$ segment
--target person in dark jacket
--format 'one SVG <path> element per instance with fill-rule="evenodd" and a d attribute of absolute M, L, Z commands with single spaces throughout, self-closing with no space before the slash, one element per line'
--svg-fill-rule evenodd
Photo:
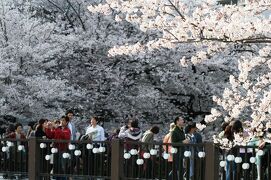
<path fill-rule="evenodd" d="M 49 121 L 45 119 L 40 119 L 36 128 L 35 135 L 36 138 L 41 138 L 45 139 L 46 137 L 45 129 L 46 125 L 46 123 Z"/>
<path fill-rule="evenodd" d="M 176 143 L 182 144 L 182 143 L 186 144 L 190 142 L 189 141 L 188 139 L 185 139 L 185 135 L 184 131 L 185 121 L 182 117 L 179 116 L 175 118 L 174 123 L 176 126 L 172 132 L 172 136 L 171 139 L 173 144 Z M 176 152 L 173 156 L 173 165 L 174 163 L 173 171 L 170 175 L 171 178 L 176 177 L 177 177 L 180 179 L 182 179 L 184 171 L 183 170 L 182 163 L 183 165 L 183 157 L 184 147 L 176 145 L 173 145 L 174 148 L 177 148 L 177 154 Z"/>
<path fill-rule="evenodd" d="M 175 117 L 174 123 L 176 126 L 173 131 L 172 134 L 172 143 L 189 143 L 189 141 L 185 139 L 185 134 L 183 129 L 184 129 L 185 124 L 185 120 L 181 117 L 177 117 L 176 119 Z"/>

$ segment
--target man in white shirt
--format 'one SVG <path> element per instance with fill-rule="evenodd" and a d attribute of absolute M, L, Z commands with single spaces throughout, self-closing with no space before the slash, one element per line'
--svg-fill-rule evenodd
<path fill-rule="evenodd" d="M 99 126 L 98 123 L 98 118 L 96 117 L 92 117 L 90 122 L 91 124 L 87 127 L 86 131 L 86 135 L 88 135 L 91 139 L 93 141 L 104 141 L 105 139 L 105 135 L 103 127 Z"/>

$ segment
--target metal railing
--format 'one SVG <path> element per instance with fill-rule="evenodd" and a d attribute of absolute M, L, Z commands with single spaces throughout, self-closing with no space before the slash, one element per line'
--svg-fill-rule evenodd
<path fill-rule="evenodd" d="M 51 177 L 73 177 L 85 179 L 89 177 L 95 178 L 110 179 L 111 173 L 111 145 L 109 141 L 94 142 L 88 141 L 81 141 L 49 140 L 37 139 L 35 143 L 39 144 L 39 149 L 38 149 L 40 157 L 38 175 L 39 179 L 48 179 Z"/>
<path fill-rule="evenodd" d="M 26 140 L 22 140 L 18 141 L 14 139 L 3 139 L 5 140 L 1 140 L 0 147 L 1 151 L 0 152 L 0 160 L 1 158 L 0 165 L 0 171 L 3 179 L 4 178 L 11 179 L 16 178 L 23 179 L 21 178 L 27 177 L 28 169 L 28 141 Z"/>
<path fill-rule="evenodd" d="M 257 178 L 262 180 L 271 179 L 271 167 L 270 163 L 271 157 L 271 151 L 268 145 L 263 150 L 259 150 L 254 146 L 236 147 L 228 151 L 219 149 L 213 143 L 191 144 L 179 144 L 147 143 L 117 140 L 100 142 L 82 141 L 46 140 L 33 138 L 28 140 L 2 139 L 0 145 L 1 149 L 0 156 L 0 177 L 8 179 L 22 179 L 27 178 L 30 180 L 45 179 L 50 179 L 58 177 L 70 177 L 76 179 L 110 179 L 114 180 L 127 179 L 159 179 L 172 180 L 177 179 L 188 180 L 212 180 L 227 179 L 251 179 L 256 180 Z"/>
<path fill-rule="evenodd" d="M 130 142 L 122 142 L 122 146 L 123 162 L 124 166 L 122 179 L 176 179 L 199 180 L 197 179 L 205 180 L 205 154 L 206 156 L 205 144 L 174 144 L 152 143 Z"/>
<path fill-rule="evenodd" d="M 237 146 L 229 150 L 220 150 L 220 157 L 219 155 L 220 163 L 219 161 L 221 179 L 233 179 L 237 180 L 244 179 L 248 179 L 257 180 L 255 179 L 263 180 L 267 180 L 271 179 L 271 167 L 270 160 L 271 150 L 269 144 L 262 149 L 258 149 L 254 146 Z"/>

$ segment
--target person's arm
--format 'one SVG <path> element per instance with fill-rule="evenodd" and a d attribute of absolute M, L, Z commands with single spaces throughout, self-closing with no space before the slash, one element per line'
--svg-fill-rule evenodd
<path fill-rule="evenodd" d="M 45 130 L 46 137 L 50 139 L 53 139 L 55 135 L 55 129 L 51 129 L 47 128 Z M 37 132 L 37 131 L 36 130 L 36 132 Z"/>
<path fill-rule="evenodd" d="M 153 134 L 150 133 L 146 134 L 144 137 L 143 135 L 142 142 L 149 143 L 153 141 Z"/>
<path fill-rule="evenodd" d="M 172 143 L 168 141 L 170 140 L 170 135 L 168 134 L 164 137 L 163 142 L 164 143 Z M 163 145 L 164 152 L 165 151 L 167 150 L 167 145 Z"/>
<path fill-rule="evenodd" d="M 173 131 L 171 137 L 172 144 L 173 143 L 178 143 L 178 139 L 177 135 L 175 131 Z"/>
<path fill-rule="evenodd" d="M 71 136 L 71 132 L 68 128 L 62 131 L 62 139 L 66 140 L 70 140 Z"/>
<path fill-rule="evenodd" d="M 86 131 L 85 135 L 89 135 L 87 134 L 91 133 L 91 126 L 88 126 L 86 130 Z"/>
<path fill-rule="evenodd" d="M 126 126 L 122 126 L 118 135 L 118 138 L 125 138 L 127 136 L 126 131 L 126 129 L 127 131 Z"/>
<path fill-rule="evenodd" d="M 100 127 L 101 131 L 100 129 L 101 137 L 101 141 L 105 141 L 106 139 L 105 140 L 105 135 L 104 128 Z"/>
<path fill-rule="evenodd" d="M 136 136 L 132 136 L 131 134 L 127 133 L 127 137 L 133 140 L 139 140 L 142 136 L 142 132 L 140 132 L 140 134 Z"/>

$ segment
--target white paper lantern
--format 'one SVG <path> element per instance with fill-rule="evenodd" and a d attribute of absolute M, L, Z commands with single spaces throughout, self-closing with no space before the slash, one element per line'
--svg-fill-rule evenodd
<path fill-rule="evenodd" d="M 234 155 L 228 155 L 227 158 L 228 161 L 234 161 L 235 158 Z"/>
<path fill-rule="evenodd" d="M 2 147 L 2 152 L 7 152 L 8 151 L 8 147 L 4 147 L 6 146 Z"/>
<path fill-rule="evenodd" d="M 163 153 L 163 158 L 165 159 L 167 159 L 171 156 L 167 153 Z"/>
<path fill-rule="evenodd" d="M 172 146 L 171 151 L 171 153 L 174 154 L 178 152 L 177 148 L 173 148 Z"/>
<path fill-rule="evenodd" d="M 146 159 L 150 158 L 150 153 L 144 153 L 143 156 L 144 159 Z"/>
<path fill-rule="evenodd" d="M 191 151 L 185 151 L 184 154 L 185 157 L 190 157 L 191 155 Z"/>
<path fill-rule="evenodd" d="M 86 147 L 88 149 L 93 149 L 93 145 L 91 144 L 87 144 Z"/>
<path fill-rule="evenodd" d="M 92 152 L 95 153 L 93 154 L 99 153 L 99 149 L 97 148 L 93 148 Z"/>
<path fill-rule="evenodd" d="M 139 165 L 142 165 L 144 162 L 144 160 L 142 159 L 137 159 L 136 163 Z"/>
<path fill-rule="evenodd" d="M 244 170 L 249 169 L 249 163 L 244 163 L 243 162 L 242 167 Z"/>
<path fill-rule="evenodd" d="M 99 147 L 99 152 L 105 152 L 105 147 L 101 147 L 103 146 Z"/>
<path fill-rule="evenodd" d="M 7 141 L 7 146 L 10 147 L 14 146 L 14 143 L 9 141 Z"/>
<path fill-rule="evenodd" d="M 69 144 L 69 148 L 68 146 L 69 150 L 74 150 L 75 149 L 75 145 L 71 144 Z"/>
<path fill-rule="evenodd" d="M 242 162 L 242 158 L 240 157 L 235 157 L 235 163 L 241 163 Z"/>
<path fill-rule="evenodd" d="M 258 156 L 263 156 L 264 154 L 263 150 L 257 150 L 259 151 L 255 154 Z"/>
<path fill-rule="evenodd" d="M 256 158 L 254 157 L 250 157 L 250 163 L 252 163 L 252 164 L 256 162 Z"/>
<path fill-rule="evenodd" d="M 81 151 L 79 150 L 75 150 L 74 153 L 75 156 L 80 156 L 81 155 Z"/>
<path fill-rule="evenodd" d="M 137 155 L 137 153 L 138 153 L 136 149 L 131 149 L 130 152 L 131 155 Z"/>
<path fill-rule="evenodd" d="M 45 161 L 46 159 L 47 161 L 51 159 L 51 155 L 46 155 L 45 157 Z"/>
<path fill-rule="evenodd" d="M 56 148 L 52 148 L 51 151 L 52 154 L 54 154 L 58 152 L 58 149 Z"/>
<path fill-rule="evenodd" d="M 226 163 L 225 161 L 220 161 L 219 165 L 221 166 L 219 167 L 225 167 Z"/>
<path fill-rule="evenodd" d="M 63 153 L 63 155 L 62 155 L 64 159 L 71 157 L 70 156 L 70 154 L 68 153 Z"/>
<path fill-rule="evenodd" d="M 157 150 L 155 149 L 151 149 L 150 152 L 151 155 L 157 155 Z"/>
<path fill-rule="evenodd" d="M 124 159 L 130 159 L 131 155 L 130 153 L 124 153 Z"/>
<path fill-rule="evenodd" d="M 205 156 L 205 152 L 198 152 L 198 157 L 200 158 L 204 158 Z"/>
<path fill-rule="evenodd" d="M 22 151 L 24 148 L 24 146 L 23 145 L 19 145 L 18 147 L 18 151 Z"/>
<path fill-rule="evenodd" d="M 47 147 L 48 146 L 44 143 L 40 143 L 40 148 L 43 149 Z"/>

